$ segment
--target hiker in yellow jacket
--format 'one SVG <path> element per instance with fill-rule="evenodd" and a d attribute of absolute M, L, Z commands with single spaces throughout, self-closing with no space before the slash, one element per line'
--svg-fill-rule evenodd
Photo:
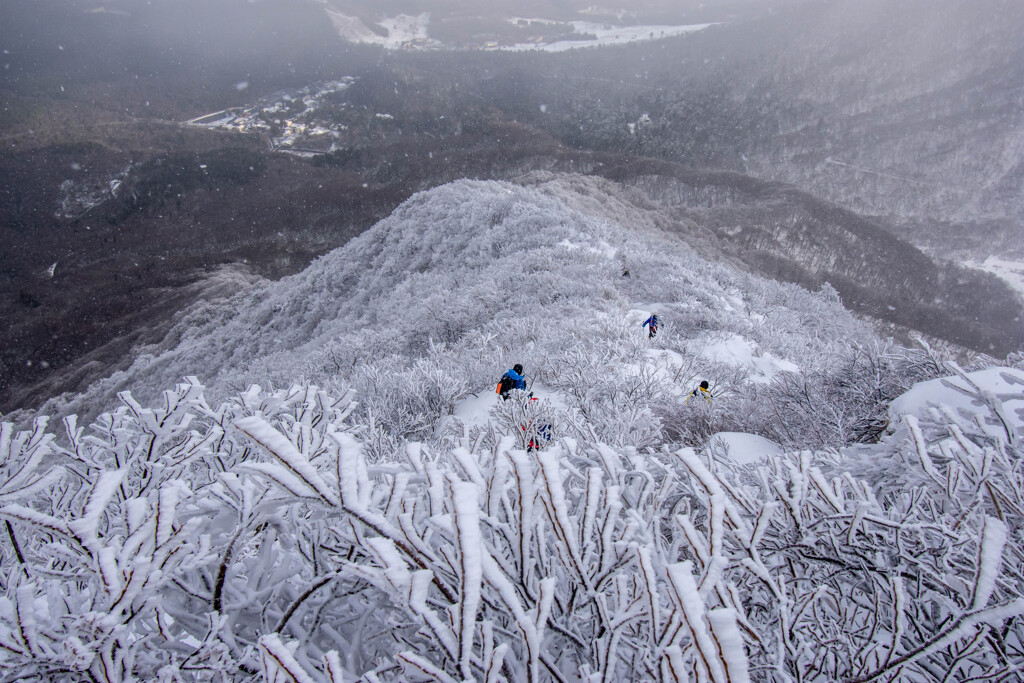
<path fill-rule="evenodd" d="M 690 395 L 686 400 L 687 405 L 690 399 L 696 397 L 701 397 L 710 405 L 713 397 L 709 389 L 709 382 L 704 379 L 697 388 L 692 391 Z"/>

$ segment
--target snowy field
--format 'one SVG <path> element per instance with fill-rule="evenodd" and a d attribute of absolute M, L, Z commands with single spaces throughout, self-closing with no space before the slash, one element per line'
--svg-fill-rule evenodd
<path fill-rule="evenodd" d="M 992 256 L 987 258 L 984 262 L 969 262 L 965 264 L 969 267 L 993 273 L 1005 281 L 1024 298 L 1024 262 L 1007 260 Z"/>
<path fill-rule="evenodd" d="M 739 335 L 728 335 L 723 338 L 711 337 L 702 353 L 705 357 L 731 365 L 745 367 L 750 370 L 750 381 L 762 383 L 769 383 L 774 376 L 780 372 L 795 372 L 800 371 L 798 365 L 791 361 L 777 358 L 770 353 L 761 353 L 756 344 Z"/>
<path fill-rule="evenodd" d="M 704 29 L 713 24 L 681 25 L 622 26 L 582 21 L 560 22 L 534 19 L 529 21 L 536 23 L 565 24 L 573 27 L 575 33 L 581 36 L 594 36 L 578 40 L 573 39 L 550 42 L 536 42 L 513 45 L 494 45 L 489 48 L 515 51 L 531 51 L 535 50 L 558 52 L 572 49 L 625 44 L 672 37 Z M 332 9 L 327 9 L 331 22 L 342 38 L 351 42 L 376 45 L 391 49 L 405 49 L 444 48 L 448 47 L 429 36 L 430 15 L 426 13 L 415 15 L 401 14 L 381 20 L 379 26 L 385 30 L 386 36 L 372 30 L 359 18 L 347 15 Z M 514 23 L 520 19 L 509 19 Z"/>
<path fill-rule="evenodd" d="M 400 14 L 394 17 L 383 19 L 378 25 L 386 31 L 386 35 L 373 31 L 358 17 L 349 16 L 332 9 L 326 9 L 333 25 L 343 39 L 355 43 L 379 45 L 388 49 L 418 48 L 431 47 L 435 48 L 444 47 L 441 43 L 430 38 L 428 34 L 430 19 L 429 14 L 410 15 Z"/>
<path fill-rule="evenodd" d="M 530 51 L 537 50 L 551 52 L 560 52 L 580 48 L 589 48 L 614 45 L 619 45 L 678 36 L 704 29 L 714 24 L 632 26 L 618 27 L 588 22 L 570 22 L 579 36 L 591 35 L 596 37 L 576 40 L 561 40 L 549 43 L 525 43 L 508 46 L 501 46 L 500 49 L 514 51 Z"/>

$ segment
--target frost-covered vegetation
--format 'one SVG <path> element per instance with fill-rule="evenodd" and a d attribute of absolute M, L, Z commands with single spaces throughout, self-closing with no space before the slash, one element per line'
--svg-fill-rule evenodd
<path fill-rule="evenodd" d="M 1024 373 L 1017 367 L 962 370 L 923 343 L 917 352 L 887 344 L 843 309 L 834 289 L 808 292 L 705 261 L 664 226 L 593 178 L 539 176 L 517 184 L 460 182 L 415 196 L 385 221 L 299 274 L 193 310 L 130 367 L 78 394 L 50 401 L 44 414 L 76 414 L 54 430 L 46 418 L 20 414 L 0 429 L 0 673 L 13 678 L 71 681 L 618 681 L 874 681 L 1009 680 L 1024 663 L 1022 422 Z M 524 364 L 530 390 L 500 401 L 493 391 L 502 372 L 516 362 Z M 653 310 L 663 323 L 652 340 L 640 324 Z M 713 399 L 687 398 L 699 380 L 708 379 Z"/>
<path fill-rule="evenodd" d="M 937 371 L 933 357 L 891 349 L 848 313 L 830 287 L 816 293 L 750 276 L 726 264 L 706 262 L 676 235 L 662 229 L 664 216 L 620 198 L 621 187 L 594 178 L 540 175 L 521 185 L 460 181 L 414 197 L 384 221 L 299 274 L 191 312 L 160 345 L 145 349 L 134 365 L 77 396 L 51 401 L 44 412 L 93 416 L 126 388 L 146 402 L 187 375 L 198 375 L 217 401 L 252 384 L 287 386 L 302 378 L 334 391 L 353 389 L 361 396 L 358 417 L 373 432 L 377 453 L 392 452 L 409 438 L 446 448 L 463 436 L 465 426 L 450 418 L 462 400 L 490 392 L 503 371 L 521 361 L 539 397 L 556 399 L 569 415 L 582 415 L 605 442 L 643 448 L 677 440 L 696 447 L 715 431 L 756 432 L 793 448 L 841 446 L 876 436 L 885 425 L 886 402 Z M 716 397 L 712 411 L 685 404 L 684 399 L 702 378 L 710 381 Z M 640 325 L 652 309 L 663 319 L 657 338 L 649 342 Z"/>
<path fill-rule="evenodd" d="M 384 681 L 694 680 L 735 681 L 1008 680 L 1024 663 L 1024 597 L 1019 419 L 1008 421 L 1001 398 L 978 389 L 972 394 L 978 410 L 931 419 L 905 418 L 898 432 L 879 445 L 843 454 L 797 452 L 748 468 L 686 448 L 641 453 L 635 448 L 565 438 L 534 454 L 516 447 L 513 437 L 467 439 L 447 452 L 407 443 L 400 460 L 370 460 L 350 422 L 355 403 L 308 385 L 267 394 L 255 387 L 213 408 L 193 378 L 148 410 L 124 393 L 121 407 L 83 428 L 70 418 L 59 440 L 40 419 L 31 431 L 0 430 L 0 514 L 5 520 L 0 618 L 0 667 L 8 676 L 49 680 Z M 1024 384 L 1019 372 L 1004 378 Z"/>

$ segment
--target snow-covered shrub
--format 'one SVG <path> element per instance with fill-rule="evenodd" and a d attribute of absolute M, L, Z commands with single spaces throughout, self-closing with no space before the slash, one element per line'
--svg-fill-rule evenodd
<path fill-rule="evenodd" d="M 702 398 L 693 397 L 688 400 L 676 402 L 660 416 L 673 440 L 691 447 L 699 447 L 707 442 L 717 432 L 740 430 L 730 425 L 727 421 L 731 414 L 726 403 L 717 399 L 709 403 Z M 754 432 L 753 428 L 742 431 Z"/>
<path fill-rule="evenodd" d="M 457 402 L 467 395 L 468 388 L 460 376 L 432 362 L 428 359 L 416 361 L 410 368 L 394 367 L 388 370 L 376 365 L 361 366 L 353 384 L 358 387 L 364 387 L 362 397 L 364 411 L 383 427 L 387 429 L 400 440 L 429 440 L 442 422 L 443 417 L 452 413 Z M 396 365 L 402 360 L 394 359 Z"/>
<path fill-rule="evenodd" d="M 942 369 L 927 350 L 918 351 L 849 344 L 838 346 L 836 355 L 828 367 L 800 373 L 786 372 L 778 374 L 766 390 L 757 392 L 758 408 L 756 412 L 763 424 L 759 432 L 787 447 L 820 449 L 839 448 L 855 443 L 865 443 L 877 440 L 888 426 L 888 407 L 891 401 L 916 383 L 937 376 Z"/>
<path fill-rule="evenodd" d="M 553 439 L 586 437 L 584 422 L 579 416 L 565 410 L 557 410 L 548 399 L 536 398 L 524 391 L 512 389 L 508 399 L 497 402 L 490 412 L 491 431 L 479 445 L 493 448 L 497 447 L 506 434 L 513 437 L 515 448 L 526 450 L 540 450 L 550 447 Z"/>
<path fill-rule="evenodd" d="M 548 367 L 558 369 L 551 372 L 551 382 L 563 392 L 571 403 L 571 407 L 585 419 L 594 435 L 593 440 L 620 446 L 647 447 L 659 444 L 662 440 L 661 424 L 651 408 L 664 398 L 664 382 L 651 369 L 642 363 L 638 347 L 628 342 L 612 345 L 604 343 L 604 339 L 586 338 L 579 346 L 566 349 L 548 359 Z"/>
<path fill-rule="evenodd" d="M 953 413 L 903 421 L 903 428 L 879 444 L 832 456 L 803 451 L 756 467 L 706 460 L 687 448 L 640 454 L 634 449 L 558 438 L 534 454 L 517 447 L 516 437 L 471 440 L 444 452 L 408 443 L 399 462 L 370 462 L 349 423 L 355 404 L 306 385 L 265 395 L 256 387 L 213 408 L 191 380 L 149 410 L 124 394 L 122 407 L 82 429 L 70 418 L 60 439 L 40 419 L 29 432 L 0 427 L 0 512 L 7 533 L 0 543 L 0 670 L 5 676 L 57 680 L 314 680 L 555 681 L 674 680 L 739 681 L 1008 680 L 1024 663 L 1024 581 L 1017 570 L 1024 559 L 1024 477 L 1017 423 L 1003 418 L 1002 398 L 977 390 L 976 402 L 993 410 L 993 417 L 973 420 Z M 897 463 L 887 484 L 855 477 L 883 461 Z M 899 471 L 907 485 L 892 486 Z"/>
<path fill-rule="evenodd" d="M 96 680 L 221 678 L 255 672 L 255 660 L 236 639 L 240 634 L 262 634 L 265 610 L 283 610 L 292 599 L 282 582 L 303 569 L 304 558 L 289 541 L 283 554 L 271 537 L 285 522 L 267 518 L 258 508 L 267 486 L 240 478 L 229 470 L 252 458 L 254 451 L 232 424 L 246 415 L 268 415 L 309 458 L 322 453 L 324 424 L 341 425 L 353 406 L 349 397 L 332 398 L 310 386 L 264 396 L 256 387 L 214 409 L 206 403 L 201 386 L 192 378 L 164 396 L 161 406 L 146 410 L 125 393 L 122 407 L 84 428 L 72 417 L 65 420 L 66 436 L 58 441 L 39 419 L 31 432 L 15 433 L 8 422 L 0 426 L 0 457 L 3 461 L 0 509 L 7 531 L 0 574 L 5 596 L 0 602 L 0 660 L 5 671 L 43 680 Z M 238 584 L 231 572 L 244 569 L 247 580 Z"/>

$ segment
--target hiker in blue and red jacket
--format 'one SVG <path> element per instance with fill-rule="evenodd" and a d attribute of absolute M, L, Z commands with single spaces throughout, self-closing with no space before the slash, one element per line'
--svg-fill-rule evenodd
<path fill-rule="evenodd" d="M 519 424 L 528 440 L 526 449 L 528 453 L 540 450 L 552 439 L 553 426 L 549 423 L 537 423 L 536 418 L 530 417 L 525 424 Z M 535 411 L 538 399 L 530 392 L 526 405 Z"/>
<path fill-rule="evenodd" d="M 658 316 L 653 312 L 648 319 L 643 323 L 642 327 L 649 326 L 649 339 L 653 339 L 655 337 L 659 323 Z"/>
<path fill-rule="evenodd" d="M 520 364 L 516 364 L 504 374 L 498 384 L 496 391 L 504 401 L 509 398 L 509 392 L 513 389 L 526 390 L 527 387 L 523 373 L 523 366 Z"/>
<path fill-rule="evenodd" d="M 542 449 L 546 443 L 551 441 L 552 435 L 552 424 L 544 424 L 535 428 L 535 434 L 530 440 L 527 446 L 527 453 Z"/>

